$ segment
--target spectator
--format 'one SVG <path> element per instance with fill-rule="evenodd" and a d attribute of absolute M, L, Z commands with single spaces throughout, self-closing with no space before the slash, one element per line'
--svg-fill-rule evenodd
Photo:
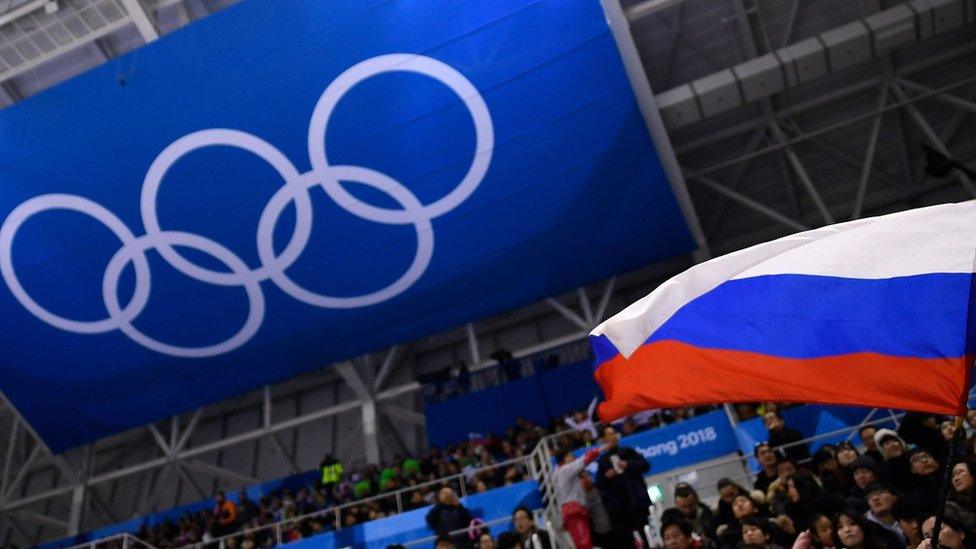
<path fill-rule="evenodd" d="M 787 482 L 789 502 L 786 509 L 786 513 L 797 528 L 811 524 L 811 517 L 817 515 L 824 515 L 831 516 L 845 506 L 845 499 L 837 493 L 824 491 L 813 475 L 805 472 L 800 472 L 788 478 Z"/>
<path fill-rule="evenodd" d="M 674 489 L 674 499 L 675 507 L 680 513 L 684 521 L 691 525 L 692 531 L 702 537 L 714 539 L 716 535 L 717 524 L 714 516 L 710 509 L 701 502 L 697 493 L 689 483 L 679 483 Z"/>
<path fill-rule="evenodd" d="M 524 549 L 520 536 L 514 532 L 505 532 L 500 534 L 497 541 L 497 545 L 498 549 Z"/>
<path fill-rule="evenodd" d="M 890 429 L 879 429 L 873 436 L 883 457 L 888 479 L 897 489 L 904 491 L 911 480 L 911 471 L 906 454 L 908 451 L 908 447 L 900 436 Z"/>
<path fill-rule="evenodd" d="M 692 527 L 689 523 L 680 519 L 676 519 L 663 524 L 660 530 L 664 545 L 664 549 L 701 549 L 702 545 L 701 541 L 694 538 Z"/>
<path fill-rule="evenodd" d="M 771 514 L 776 515 L 783 514 L 789 501 L 787 481 L 796 473 L 797 469 L 795 462 L 788 458 L 780 460 L 777 464 L 777 478 L 771 483 L 765 496 L 765 500 L 770 508 Z"/>
<path fill-rule="evenodd" d="M 882 480 L 881 476 L 881 472 L 874 460 L 866 456 L 861 456 L 855 460 L 851 467 L 851 474 L 854 480 L 854 485 L 851 489 L 850 495 L 855 505 L 860 507 L 867 504 L 867 496 L 864 492 L 868 485 Z"/>
<path fill-rule="evenodd" d="M 527 548 L 556 549 L 547 531 L 537 528 L 532 512 L 527 507 L 518 506 L 513 513 L 512 518 L 515 531 L 519 536 L 523 547 Z"/>
<path fill-rule="evenodd" d="M 598 434 L 594 423 L 593 416 L 598 401 L 598 397 L 594 397 L 585 413 L 583 412 L 577 412 L 574 417 L 567 417 L 564 421 L 568 426 L 577 431 L 589 431 L 593 438 L 596 439 Z"/>
<path fill-rule="evenodd" d="M 237 503 L 239 519 L 240 523 L 244 524 L 249 522 L 259 515 L 259 510 L 257 506 L 253 501 L 249 499 L 245 490 L 240 490 L 238 493 L 238 501 Z"/>
<path fill-rule="evenodd" d="M 761 491 L 764 496 L 767 492 L 770 485 L 778 476 L 776 466 L 779 458 L 768 442 L 760 442 L 754 448 L 754 455 L 758 462 L 761 468 L 754 483 L 754 489 Z"/>
<path fill-rule="evenodd" d="M 337 460 L 331 454 L 327 454 L 321 462 L 319 467 L 321 474 L 320 485 L 327 490 L 331 490 L 339 482 L 344 471 L 341 463 Z"/>
<path fill-rule="evenodd" d="M 561 464 L 555 469 L 553 483 L 554 495 L 562 514 L 563 526 L 572 538 L 577 549 L 592 549 L 593 545 L 590 527 L 590 515 L 586 502 L 586 496 L 580 476 L 584 471 L 586 466 L 597 458 L 601 450 L 594 447 L 579 458 L 574 458 L 573 453 L 568 450 L 563 451 L 558 460 Z"/>
<path fill-rule="evenodd" d="M 213 537 L 218 538 L 227 535 L 235 531 L 237 524 L 237 508 L 234 503 L 226 499 L 224 491 L 218 491 L 214 499 L 215 504 L 213 510 L 213 514 L 214 524 L 211 530 Z"/>
<path fill-rule="evenodd" d="M 821 485 L 829 492 L 840 494 L 845 494 L 849 492 L 851 484 L 851 480 L 846 469 L 842 468 L 837 459 L 837 448 L 825 445 L 815 452 L 811 460 L 811 464 Z"/>
<path fill-rule="evenodd" d="M 875 460 L 876 463 L 883 463 L 884 459 L 876 441 L 875 436 L 877 429 L 872 426 L 864 426 L 859 429 L 859 436 L 865 448 L 865 454 Z"/>
<path fill-rule="evenodd" d="M 810 516 L 806 529 L 801 532 L 795 541 L 792 549 L 833 549 L 834 545 L 833 528 L 833 523 L 829 517 L 822 513 L 816 513 Z"/>
<path fill-rule="evenodd" d="M 496 545 L 494 540 L 489 532 L 482 532 L 478 538 L 478 542 L 477 549 L 496 549 Z"/>
<path fill-rule="evenodd" d="M 426 515 L 426 521 L 428 525 L 438 536 L 450 534 L 452 532 L 468 528 L 472 520 L 470 512 L 462 505 L 453 489 L 449 487 L 443 487 L 438 491 L 437 502 Z M 465 548 L 470 546 L 467 536 L 459 533 L 450 537 L 458 548 Z"/>
<path fill-rule="evenodd" d="M 974 466 L 972 461 L 967 460 L 955 464 L 952 469 L 951 486 L 949 497 L 950 500 L 955 502 L 962 508 L 971 512 L 976 512 L 976 475 L 974 475 Z"/>
<path fill-rule="evenodd" d="M 943 418 L 927 413 L 907 412 L 902 420 L 897 431 L 906 444 L 912 444 L 925 449 L 941 462 L 945 458 L 947 449 L 941 433 L 940 426 Z"/>
<path fill-rule="evenodd" d="M 586 495 L 586 502 L 590 513 L 591 523 L 591 533 L 595 545 L 604 548 L 612 547 L 613 539 L 613 527 L 599 491 L 593 482 L 589 474 L 584 472 L 581 479 Z"/>
<path fill-rule="evenodd" d="M 450 535 L 442 534 L 438 535 L 435 541 L 435 549 L 456 549 L 457 546 Z"/>
<path fill-rule="evenodd" d="M 769 521 L 755 517 L 748 517 L 742 521 L 741 532 L 742 543 L 747 546 L 757 549 L 781 549 L 781 546 L 771 542 L 771 527 Z"/>
<path fill-rule="evenodd" d="M 882 483 L 874 483 L 866 487 L 865 492 L 870 510 L 866 513 L 865 518 L 894 534 L 904 547 L 907 542 L 907 538 L 901 529 L 893 513 L 893 507 L 900 497 L 889 485 Z"/>
<path fill-rule="evenodd" d="M 636 532 L 643 539 L 646 547 L 651 547 L 644 531 L 644 526 L 648 524 L 650 500 L 644 480 L 644 476 L 650 469 L 650 464 L 643 456 L 631 448 L 616 446 L 619 435 L 612 426 L 606 426 L 603 431 L 604 444 L 612 449 L 601 455 L 598 461 L 597 484 L 604 504 L 611 518 L 616 543 L 628 544 L 632 537 L 632 532 Z"/>
<path fill-rule="evenodd" d="M 922 539 L 918 521 L 918 517 L 922 514 L 920 506 L 915 502 L 907 498 L 902 498 L 894 503 L 892 513 L 907 541 L 907 547 L 914 548 L 918 546 Z"/>
<path fill-rule="evenodd" d="M 943 513 L 942 524 L 939 534 L 939 547 L 947 549 L 971 549 L 973 545 L 973 534 L 956 514 L 948 510 Z M 920 518 L 923 539 L 916 549 L 931 549 L 931 539 L 935 521 L 935 514 L 929 513 Z"/>
<path fill-rule="evenodd" d="M 834 545 L 839 548 L 852 549 L 897 549 L 887 544 L 881 533 L 881 529 L 861 516 L 857 510 L 846 510 L 838 514 L 834 522 L 835 532 Z"/>
<path fill-rule="evenodd" d="M 741 543 L 742 535 L 742 523 L 746 518 L 753 517 L 765 517 L 765 511 L 758 502 L 748 495 L 743 494 L 735 497 L 732 504 L 733 513 L 735 520 L 727 525 L 725 529 L 719 534 L 718 540 L 720 549 L 734 549 Z"/>
<path fill-rule="evenodd" d="M 859 451 L 849 442 L 845 441 L 838 444 L 836 448 L 835 456 L 839 467 L 844 470 L 849 470 L 851 465 L 860 455 Z M 877 463 L 883 463 L 883 459 L 881 455 L 878 451 L 878 459 L 872 458 Z"/>
<path fill-rule="evenodd" d="M 796 463 L 802 462 L 810 457 L 808 443 L 795 444 L 804 439 L 799 431 L 786 425 L 783 419 L 777 411 L 767 411 L 764 416 L 764 422 L 769 434 L 769 441 L 770 445 L 781 450 L 784 456 L 792 460 Z M 790 445 L 784 449 L 780 447 Z"/>
<path fill-rule="evenodd" d="M 926 449 L 917 448 L 908 453 L 907 458 L 910 465 L 911 479 L 907 493 L 922 504 L 927 509 L 934 509 L 940 501 L 939 495 L 941 488 L 941 479 L 939 474 L 940 464 Z"/>
<path fill-rule="evenodd" d="M 717 508 L 716 521 L 718 526 L 732 524 L 736 520 L 732 508 L 735 498 L 740 495 L 750 496 L 748 490 L 729 478 L 722 478 L 717 483 L 717 489 L 719 493 L 719 500 Z"/>

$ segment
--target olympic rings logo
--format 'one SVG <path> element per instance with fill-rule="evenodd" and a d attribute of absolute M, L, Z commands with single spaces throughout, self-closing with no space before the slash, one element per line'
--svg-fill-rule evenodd
<path fill-rule="evenodd" d="M 494 142 L 494 131 L 488 107 L 476 88 L 458 70 L 430 57 L 408 54 L 391 54 L 374 57 L 350 67 L 329 84 L 317 102 L 310 120 L 308 142 L 311 170 L 301 174 L 282 152 L 254 135 L 232 129 L 208 129 L 189 134 L 168 145 L 152 163 L 143 181 L 140 207 L 145 234 L 137 237 L 117 216 L 99 204 L 79 195 L 47 194 L 28 199 L 13 210 L 0 227 L 0 274 L 18 301 L 37 318 L 57 328 L 76 333 L 93 334 L 119 330 L 136 343 L 160 353 L 187 358 L 216 356 L 238 348 L 256 334 L 264 319 L 265 303 L 261 282 L 269 280 L 292 298 L 316 307 L 339 309 L 364 307 L 384 302 L 406 291 L 424 275 L 434 251 L 432 220 L 457 208 L 477 189 L 489 168 Z M 450 192 L 431 204 L 424 204 L 403 184 L 384 174 L 365 167 L 329 164 L 326 154 L 326 131 L 331 114 L 342 97 L 354 86 L 375 75 L 401 71 L 417 73 L 441 82 L 459 96 L 474 121 L 476 144 L 472 163 L 462 181 Z M 256 240 L 260 267 L 253 269 L 225 246 L 199 235 L 181 231 L 161 229 L 155 206 L 159 189 L 167 171 L 187 153 L 210 146 L 238 147 L 255 155 L 274 167 L 284 182 L 267 203 L 258 221 Z M 54 314 L 37 303 L 19 283 L 12 261 L 12 246 L 19 227 L 33 215 L 51 210 L 71 210 L 90 216 L 110 229 L 123 244 L 109 261 L 103 275 L 102 294 L 108 317 L 93 321 L 74 320 Z M 285 272 L 303 252 L 311 234 L 312 210 L 309 189 L 320 186 L 337 205 L 357 217 L 381 224 L 414 226 L 418 240 L 415 257 L 405 272 L 392 284 L 370 293 L 351 297 L 336 297 L 313 292 L 292 281 Z M 181 347 L 158 341 L 139 331 L 132 322 L 144 309 L 150 295 L 150 272 L 146 252 L 154 249 L 176 270 L 199 281 L 215 285 L 244 287 L 249 303 L 249 313 L 242 327 L 227 340 L 203 347 Z M 378 207 L 359 200 L 343 187 L 342 181 L 365 184 L 389 195 L 401 209 Z M 297 217 L 292 235 L 280 254 L 274 252 L 272 235 L 282 213 L 293 202 Z M 224 271 L 207 269 L 186 259 L 174 247 L 192 248 L 211 256 L 228 268 Z M 124 305 L 119 302 L 118 285 L 124 267 L 132 263 L 136 282 L 131 300 Z"/>

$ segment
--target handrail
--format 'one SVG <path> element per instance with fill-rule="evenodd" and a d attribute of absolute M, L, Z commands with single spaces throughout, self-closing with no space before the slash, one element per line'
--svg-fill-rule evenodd
<path fill-rule="evenodd" d="M 142 539 L 128 533 L 112 534 L 106 537 L 67 547 L 62 549 L 94 549 L 100 545 L 112 542 L 117 539 L 121 538 L 122 542 L 122 549 L 132 549 L 132 542 L 148 549 L 158 549 Z"/>
<path fill-rule="evenodd" d="M 511 517 L 504 517 L 480 523 L 474 528 L 479 529 L 493 526 L 500 524 L 506 523 L 511 521 Z M 435 541 L 439 535 L 434 535 L 410 541 L 402 544 L 405 547 L 409 547 Z M 463 528 L 448 532 L 447 535 L 452 536 L 463 534 L 470 532 L 472 528 L 470 525 L 469 527 Z"/>
<path fill-rule="evenodd" d="M 467 473 L 462 472 L 458 474 L 429 481 L 412 486 L 327 508 L 254 528 L 248 528 L 205 541 L 201 541 L 181 546 L 180 549 L 185 549 L 218 543 L 220 549 L 223 549 L 225 539 L 244 536 L 248 534 L 274 529 L 277 544 L 281 544 L 282 526 L 320 516 L 335 514 L 335 530 L 341 530 L 341 515 L 343 510 L 364 505 L 376 500 L 395 498 L 397 505 L 396 515 L 403 513 L 402 494 L 406 492 L 413 492 L 428 486 L 444 484 L 457 480 L 461 487 L 461 492 L 465 490 L 467 476 L 476 476 L 485 471 L 521 464 L 526 467 L 531 456 L 527 455 L 486 466 Z"/>
<path fill-rule="evenodd" d="M 853 433 L 865 426 L 873 426 L 891 422 L 897 422 L 903 417 L 905 413 L 891 414 L 890 416 L 869 421 L 863 421 L 859 424 L 820 434 L 788 444 L 773 447 L 773 450 L 779 450 L 790 447 L 797 446 L 832 437 L 849 432 Z M 698 472 L 719 467 L 738 462 L 742 465 L 745 474 L 733 476 L 732 480 L 738 483 L 754 478 L 757 473 L 752 471 L 748 465 L 748 460 L 753 456 L 745 455 L 732 455 L 710 463 L 704 467 L 697 467 L 693 470 Z M 684 473 L 666 474 L 666 482 L 673 486 Z M 696 487 L 696 490 L 702 490 L 706 487 Z M 707 487 L 710 491 L 714 487 Z"/>

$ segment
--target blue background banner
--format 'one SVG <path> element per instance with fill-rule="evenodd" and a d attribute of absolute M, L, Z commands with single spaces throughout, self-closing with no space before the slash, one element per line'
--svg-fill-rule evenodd
<path fill-rule="evenodd" d="M 332 362 L 452 327 L 690 250 L 694 245 L 655 152 L 597 0 L 383 0 L 248 0 L 0 113 L 0 346 L 0 387 L 55 452 L 326 365 Z"/>
<path fill-rule="evenodd" d="M 493 433 L 501 437 L 521 417 L 540 425 L 548 425 L 551 419 L 561 417 L 577 410 L 585 410 L 593 399 L 602 394 L 594 379 L 591 360 L 585 360 L 546 371 L 538 371 L 532 375 L 440 402 L 426 404 L 424 411 L 428 444 L 442 447 L 469 439 L 473 435 L 477 438 Z M 512 406 L 499 406 L 499 403 L 518 403 Z"/>
<path fill-rule="evenodd" d="M 724 411 L 715 411 L 660 428 L 653 429 L 621 438 L 618 445 L 633 448 L 643 455 L 652 465 L 647 477 L 735 453 L 739 450 L 736 435 L 729 423 Z M 591 474 L 596 472 L 596 461 L 590 466 Z M 577 450 L 576 455 L 583 455 L 588 449 Z"/>

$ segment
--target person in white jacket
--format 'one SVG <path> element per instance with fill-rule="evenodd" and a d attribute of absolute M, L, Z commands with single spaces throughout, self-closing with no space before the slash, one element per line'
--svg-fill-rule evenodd
<path fill-rule="evenodd" d="M 582 412 L 577 412 L 575 417 L 567 417 L 564 421 L 568 426 L 577 431 L 589 431 L 595 441 L 599 436 L 593 416 L 599 398 L 594 397 L 587 410 L 584 417 Z"/>
<path fill-rule="evenodd" d="M 599 448 L 592 448 L 579 458 L 575 458 L 571 451 L 564 451 L 557 457 L 561 464 L 556 469 L 553 476 L 554 494 L 562 513 L 563 526 L 573 539 L 576 549 L 593 549 L 593 544 L 590 529 L 590 518 L 585 489 L 582 483 L 581 475 L 589 464 L 595 461 L 601 452 L 612 449 L 617 443 L 613 441 L 610 445 Z"/>

